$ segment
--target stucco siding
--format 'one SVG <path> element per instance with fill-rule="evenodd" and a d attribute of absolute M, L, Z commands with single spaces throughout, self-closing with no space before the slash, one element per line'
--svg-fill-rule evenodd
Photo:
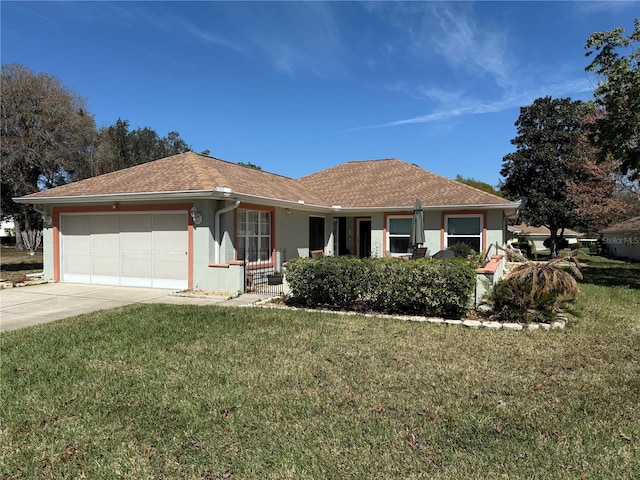
<path fill-rule="evenodd" d="M 371 215 L 371 257 L 382 257 L 384 254 L 383 246 L 384 242 L 383 237 L 384 219 L 384 215 L 381 213 L 376 213 Z"/>
<path fill-rule="evenodd" d="M 43 259 L 43 269 L 44 279 L 50 281 L 54 279 L 53 245 L 53 228 L 43 228 L 42 237 Z"/>
<path fill-rule="evenodd" d="M 635 260 L 640 260 L 640 232 L 608 232 L 603 234 L 603 242 L 606 246 L 606 253 L 613 256 L 623 258 L 627 258 Z"/>
<path fill-rule="evenodd" d="M 441 211 L 427 211 L 423 213 L 423 218 L 425 230 L 425 245 L 429 250 L 431 256 L 442 249 L 441 244 Z"/>
<path fill-rule="evenodd" d="M 300 210 L 291 210 L 288 214 L 285 209 L 278 208 L 276 211 L 276 237 L 274 247 L 278 249 L 282 249 L 286 250 L 286 260 L 298 257 L 309 257 L 309 218 L 312 214 L 308 212 Z M 330 232 L 330 227 L 324 215 L 312 215 L 324 218 L 325 240 L 325 246 Z"/>
<path fill-rule="evenodd" d="M 504 244 L 506 240 L 504 237 L 503 228 L 503 212 L 500 210 L 489 210 L 487 213 L 486 220 L 487 242 L 484 246 L 485 250 L 489 248 L 489 246 L 497 243 L 500 247 Z"/>

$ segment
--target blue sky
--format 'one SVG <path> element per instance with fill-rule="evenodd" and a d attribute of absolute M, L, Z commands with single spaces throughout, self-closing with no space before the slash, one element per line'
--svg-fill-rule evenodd
<path fill-rule="evenodd" d="M 234 162 L 251 162 L 269 171 L 296 178 L 346 161 L 395 157 L 453 179 L 457 173 L 496 185 L 503 157 L 511 151 L 519 109 L 544 96 L 590 100 L 598 79 L 583 70 L 588 63 L 584 48 L 589 34 L 622 26 L 630 34 L 634 17 L 640 17 L 640 2 L 255 2 L 1 2 L 1 63 L 16 62 L 58 77 L 65 86 L 84 98 L 98 126 L 108 126 L 120 118 L 129 120 L 132 128 L 148 126 L 163 135 L 174 129 L 198 152 L 208 149 L 213 156 Z"/>

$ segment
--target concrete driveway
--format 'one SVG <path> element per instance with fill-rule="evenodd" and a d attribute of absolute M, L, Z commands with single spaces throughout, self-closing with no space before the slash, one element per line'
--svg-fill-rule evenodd
<path fill-rule="evenodd" d="M 0 289 L 0 332 L 46 323 L 73 316 L 104 309 L 108 309 L 138 303 L 160 303 L 210 305 L 222 302 L 222 297 L 193 298 L 187 297 L 171 296 L 172 290 L 163 290 L 155 289 L 57 283 L 50 283 L 16 288 Z"/>

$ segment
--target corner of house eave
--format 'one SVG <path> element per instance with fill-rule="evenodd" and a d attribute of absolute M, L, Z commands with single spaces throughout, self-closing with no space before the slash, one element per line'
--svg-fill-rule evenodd
<path fill-rule="evenodd" d="M 160 201 L 184 199 L 209 198 L 220 198 L 216 191 L 206 190 L 201 191 L 187 191 L 157 192 L 122 194 L 96 195 L 63 196 L 49 197 L 31 197 L 27 196 L 12 198 L 16 203 L 27 204 L 70 204 L 93 203 L 102 203 L 132 201 Z"/>
<path fill-rule="evenodd" d="M 289 208 L 295 210 L 299 210 L 323 212 L 331 212 L 335 210 L 330 205 L 320 205 L 305 203 L 300 203 L 300 201 L 284 200 L 276 198 L 247 194 L 233 193 L 228 197 L 230 198 L 239 199 L 241 202 L 285 208 Z"/>
<path fill-rule="evenodd" d="M 469 210 L 518 210 L 521 206 L 517 203 L 507 203 L 503 204 L 482 204 L 460 205 L 452 205 L 430 206 L 427 207 L 423 206 L 424 210 L 428 209 L 435 210 L 460 210 L 464 209 Z"/>
<path fill-rule="evenodd" d="M 341 207 L 337 208 L 333 206 L 325 209 L 328 213 L 341 214 L 349 216 L 360 215 L 365 215 L 373 213 L 395 213 L 413 211 L 413 204 L 411 205 L 366 207 L 368 206 L 346 207 Z M 429 211 L 467 210 L 505 210 L 517 212 L 517 204 L 507 203 L 509 204 L 483 204 L 461 205 L 423 205 L 423 211 Z"/>

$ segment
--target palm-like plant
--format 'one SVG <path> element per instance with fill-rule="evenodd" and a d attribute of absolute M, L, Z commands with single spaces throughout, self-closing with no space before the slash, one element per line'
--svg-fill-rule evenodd
<path fill-rule="evenodd" d="M 569 254 L 555 258 L 547 262 L 532 262 L 520 254 L 507 249 L 502 249 L 510 260 L 521 262 L 494 289 L 489 298 L 498 317 L 511 320 L 518 319 L 526 321 L 537 320 L 548 320 L 552 318 L 554 313 L 566 303 L 575 299 L 579 291 L 579 287 L 576 279 L 582 279 L 579 262 L 577 258 L 578 250 L 574 250 Z"/>

